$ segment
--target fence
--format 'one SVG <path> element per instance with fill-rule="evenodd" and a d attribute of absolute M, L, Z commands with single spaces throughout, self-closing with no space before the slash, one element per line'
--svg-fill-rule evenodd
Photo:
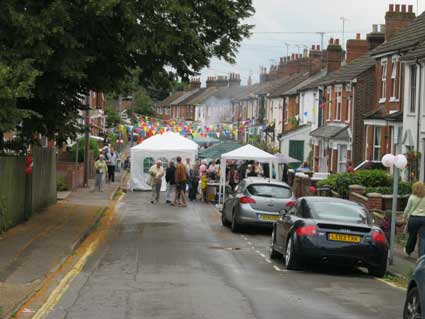
<path fill-rule="evenodd" d="M 5 230 L 27 219 L 31 214 L 56 202 L 56 164 L 55 149 L 50 149 L 35 147 L 33 149 L 33 159 L 34 165 L 32 174 L 27 176 L 25 173 L 25 158 L 9 156 L 5 157 L 0 157 L 0 232 Z"/>

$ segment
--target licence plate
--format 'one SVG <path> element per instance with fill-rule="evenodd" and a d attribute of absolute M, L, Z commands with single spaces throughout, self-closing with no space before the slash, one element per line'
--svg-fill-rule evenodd
<path fill-rule="evenodd" d="M 267 221 L 277 221 L 279 219 L 279 215 L 261 215 L 261 219 Z"/>
<path fill-rule="evenodd" d="M 346 242 L 355 243 L 360 243 L 361 239 L 361 237 L 359 236 L 342 234 L 332 233 L 330 233 L 328 237 L 329 240 L 334 241 Z"/>

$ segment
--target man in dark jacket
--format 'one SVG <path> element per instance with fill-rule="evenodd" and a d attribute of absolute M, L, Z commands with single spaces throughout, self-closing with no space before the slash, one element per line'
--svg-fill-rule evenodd
<path fill-rule="evenodd" d="M 168 167 L 166 171 L 166 175 L 165 177 L 167 185 L 166 199 L 166 203 L 171 204 L 174 199 L 176 190 L 175 173 L 176 170 L 175 165 L 173 161 L 170 161 Z"/>

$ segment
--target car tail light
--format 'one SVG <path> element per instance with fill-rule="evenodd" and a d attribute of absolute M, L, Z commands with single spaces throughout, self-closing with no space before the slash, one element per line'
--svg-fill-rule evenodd
<path fill-rule="evenodd" d="M 256 202 L 253 198 L 249 197 L 241 197 L 239 201 L 240 201 L 241 204 L 255 204 Z"/>
<path fill-rule="evenodd" d="M 288 202 L 286 206 L 289 208 L 291 208 L 295 206 L 296 202 L 297 201 L 292 200 Z"/>
<path fill-rule="evenodd" d="M 317 227 L 313 225 L 308 225 L 310 226 L 303 226 L 296 229 L 296 232 L 297 236 L 301 237 L 306 236 L 316 236 L 317 234 Z"/>
<path fill-rule="evenodd" d="M 373 231 L 372 234 L 372 241 L 379 244 L 382 244 L 386 246 L 388 245 L 387 239 L 385 235 L 382 231 Z"/>

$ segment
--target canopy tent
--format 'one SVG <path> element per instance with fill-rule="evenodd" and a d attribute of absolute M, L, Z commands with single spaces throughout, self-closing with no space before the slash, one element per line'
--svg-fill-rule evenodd
<path fill-rule="evenodd" d="M 192 162 L 194 162 L 198 152 L 198 145 L 194 142 L 178 134 L 171 132 L 166 132 L 166 133 L 154 135 L 141 143 L 131 148 L 131 165 L 132 189 L 146 190 L 150 190 L 151 186 L 146 183 L 147 177 L 150 167 L 154 164 L 156 160 L 161 160 L 165 170 L 170 160 L 174 160 L 179 156 L 183 159 L 190 158 Z M 165 190 L 165 177 L 162 186 L 162 190 Z"/>
<path fill-rule="evenodd" d="M 241 147 L 241 144 L 237 143 L 233 141 L 225 141 L 219 144 L 216 144 L 206 149 L 201 149 L 199 153 L 199 157 L 201 158 L 218 159 L 220 158 L 222 154 L 229 152 Z"/>
<path fill-rule="evenodd" d="M 278 161 L 277 157 L 262 150 L 252 145 L 248 144 L 239 148 L 229 152 L 221 155 L 221 172 L 220 179 L 219 202 L 219 206 L 221 205 L 224 199 L 225 188 L 226 178 L 226 160 L 249 160 L 258 161 L 264 163 L 269 163 L 270 171 L 270 178 L 272 178 L 272 173 L 273 169 L 278 172 Z M 277 172 L 275 180 L 279 179 Z"/>

